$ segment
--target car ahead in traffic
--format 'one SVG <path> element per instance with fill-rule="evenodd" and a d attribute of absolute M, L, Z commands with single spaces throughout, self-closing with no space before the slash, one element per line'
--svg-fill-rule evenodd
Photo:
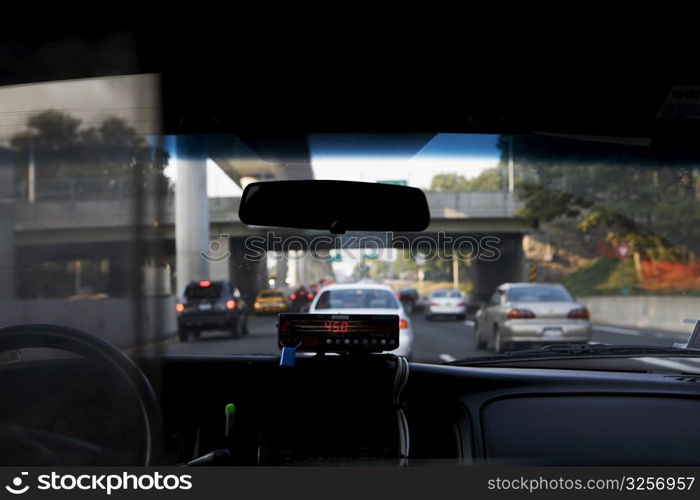
<path fill-rule="evenodd" d="M 290 310 L 294 312 L 304 312 L 308 311 L 310 303 L 311 303 L 315 296 L 315 293 L 310 289 L 303 286 L 293 291 L 289 296 L 290 304 Z"/>
<path fill-rule="evenodd" d="M 519 345 L 533 344 L 578 343 L 587 343 L 591 337 L 591 324 L 588 310 L 582 305 L 577 303 L 565 287 L 559 284 L 507 283 L 498 287 L 489 300 L 476 315 L 475 340 L 477 348 L 483 348 L 490 344 L 498 354 Z"/>
<path fill-rule="evenodd" d="M 451 289 L 447 290 L 435 290 L 430 294 L 426 313 L 426 319 L 431 320 L 438 316 L 449 317 L 454 317 L 459 320 L 463 320 L 466 318 L 467 306 L 467 299 L 464 293 L 458 290 Z"/>
<path fill-rule="evenodd" d="M 397 298 L 399 299 L 407 313 L 409 313 L 417 309 L 418 309 L 419 294 L 417 290 L 413 288 L 403 288 L 398 290 L 396 294 Z"/>
<path fill-rule="evenodd" d="M 191 282 L 186 286 L 182 300 L 176 304 L 176 308 L 178 328 L 178 337 L 180 341 L 187 341 L 190 337 L 199 338 L 202 331 L 211 330 L 226 330 L 235 338 L 248 334 L 248 308 L 239 291 L 229 281 L 216 281 L 204 280 L 196 282 Z"/>
<path fill-rule="evenodd" d="M 256 314 L 275 313 L 284 312 L 288 310 L 289 306 L 284 293 L 282 290 L 274 289 L 267 289 L 259 292 L 256 297 L 253 305 L 253 309 Z"/>
<path fill-rule="evenodd" d="M 309 309 L 309 313 L 356 314 L 390 314 L 399 316 L 399 348 L 390 352 L 396 355 L 411 359 L 414 334 L 408 315 L 390 287 L 383 285 L 366 284 L 336 284 L 327 286 L 319 290 Z"/>

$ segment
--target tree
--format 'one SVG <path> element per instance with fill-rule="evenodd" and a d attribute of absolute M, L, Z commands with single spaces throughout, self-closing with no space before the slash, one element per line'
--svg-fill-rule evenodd
<path fill-rule="evenodd" d="M 483 170 L 479 175 L 473 178 L 469 179 L 462 175 L 454 173 L 448 173 L 438 174 L 434 176 L 431 182 L 430 190 L 439 191 L 498 191 L 503 189 L 503 183 L 504 173 L 502 167 L 495 167 Z"/>
<path fill-rule="evenodd" d="M 656 153 L 645 148 L 560 139 L 540 136 L 514 136 L 513 151 L 518 174 L 521 180 L 518 191 L 525 204 L 522 214 L 545 223 L 573 224 L 583 233 L 599 229 L 607 232 L 607 239 L 612 242 L 627 242 L 648 258 L 670 260 L 685 260 L 691 257 L 690 252 L 700 252 L 700 206 L 691 189 L 679 189 L 680 179 L 688 180 L 688 170 L 694 167 L 693 159 L 680 153 Z M 507 137 L 501 137 L 502 164 L 507 160 Z"/>
<path fill-rule="evenodd" d="M 454 173 L 445 173 L 441 174 L 438 174 L 433 177 L 430 188 L 431 191 L 464 191 L 467 189 L 468 181 L 465 176 Z"/>
<path fill-rule="evenodd" d="M 145 179 L 166 182 L 163 171 L 168 161 L 167 151 L 149 145 L 145 138 L 125 121 L 114 117 L 107 118 L 95 127 L 81 128 L 82 121 L 61 111 L 49 110 L 31 116 L 27 122 L 27 130 L 12 137 L 10 143 L 17 156 L 17 165 L 27 164 L 32 155 L 36 168 L 37 179 L 93 177 L 125 177 L 139 172 Z M 17 169 L 17 179 L 26 179 L 26 169 Z"/>

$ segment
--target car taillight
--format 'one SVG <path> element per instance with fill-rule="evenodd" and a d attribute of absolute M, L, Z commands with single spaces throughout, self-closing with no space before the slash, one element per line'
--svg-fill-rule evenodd
<path fill-rule="evenodd" d="M 313 298 L 313 294 L 312 293 L 308 293 L 307 295 L 307 299 L 310 300 L 314 299 Z"/>
<path fill-rule="evenodd" d="M 236 303 L 235 300 L 231 299 L 230 299 L 226 301 L 226 308 L 230 310 L 234 309 L 236 307 Z"/>
<path fill-rule="evenodd" d="M 535 318 L 535 314 L 531 310 L 525 309 L 512 309 L 508 311 L 507 316 L 510 319 L 528 319 Z"/>
<path fill-rule="evenodd" d="M 399 322 L 399 327 L 400 329 L 404 329 L 408 328 L 408 321 L 404 319 L 400 319 Z"/>
<path fill-rule="evenodd" d="M 399 301 L 402 297 L 401 293 L 397 293 L 396 296 L 398 300 L 399 298 Z"/>
<path fill-rule="evenodd" d="M 569 312 L 567 316 L 568 318 L 577 319 L 590 319 L 590 315 L 588 310 L 584 306 L 584 308 L 575 309 Z"/>
<path fill-rule="evenodd" d="M 178 303 L 175 305 L 175 309 L 177 313 L 181 313 L 184 312 L 185 308 L 184 304 L 182 303 Z"/>
<path fill-rule="evenodd" d="M 428 305 L 432 306 L 436 306 L 440 305 L 436 302 L 430 302 L 430 304 Z"/>
<path fill-rule="evenodd" d="M 295 293 L 293 293 L 290 295 L 290 299 L 292 300 L 296 300 L 296 296 L 297 297 Z"/>
<path fill-rule="evenodd" d="M 199 286 L 203 288 L 210 287 L 211 285 L 211 281 L 207 280 L 204 280 L 199 282 Z"/>
<path fill-rule="evenodd" d="M 466 306 L 466 303 L 464 302 L 460 302 L 456 305 L 461 306 Z"/>

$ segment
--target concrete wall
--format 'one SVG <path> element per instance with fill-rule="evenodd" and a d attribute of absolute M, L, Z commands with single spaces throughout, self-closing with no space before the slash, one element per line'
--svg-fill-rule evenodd
<path fill-rule="evenodd" d="M 77 328 L 107 340 L 121 348 L 135 347 L 134 330 L 132 326 L 134 311 L 134 302 L 130 299 L 113 298 L 100 300 L 77 300 L 45 299 L 4 301 L 0 302 L 0 323 L 1 327 L 26 323 L 49 323 Z M 174 309 L 175 299 L 171 297 L 150 297 L 142 299 L 144 337 L 141 344 L 155 341 L 175 332 L 176 326 Z"/>
<path fill-rule="evenodd" d="M 691 332 L 691 325 L 681 323 L 686 318 L 700 318 L 700 297 L 681 297 L 649 296 L 631 297 L 609 296 L 607 297 L 577 297 L 578 300 L 589 308 L 593 322 L 597 323 L 674 331 L 686 333 Z"/>

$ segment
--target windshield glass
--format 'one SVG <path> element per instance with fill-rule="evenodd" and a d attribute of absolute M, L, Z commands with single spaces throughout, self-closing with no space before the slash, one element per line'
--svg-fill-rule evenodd
<path fill-rule="evenodd" d="M 509 289 L 507 295 L 507 299 L 512 302 L 573 302 L 572 297 L 564 290 L 557 287 L 541 286 L 523 286 Z"/>
<path fill-rule="evenodd" d="M 349 289 L 347 290 L 331 290 L 322 292 L 315 307 L 317 309 L 358 309 L 362 308 L 379 309 L 397 309 L 399 305 L 392 294 L 384 290 L 364 289 Z"/>
<path fill-rule="evenodd" d="M 0 88 L 0 99 L 6 111 L 0 117 L 0 314 L 3 324 L 48 323 L 78 327 L 133 353 L 193 354 L 277 354 L 276 315 L 281 312 L 308 312 L 315 300 L 315 308 L 401 308 L 406 314 L 401 342 L 413 360 L 435 363 L 555 344 L 671 345 L 686 341 L 693 326 L 682 321 L 700 316 L 700 161 L 692 151 L 652 148 L 648 141 L 627 141 L 614 138 L 495 134 L 310 134 L 287 138 L 258 135 L 165 135 L 159 130 L 160 108 L 155 75 L 136 75 Z M 323 231 L 248 227 L 237 218 L 243 188 L 253 181 L 329 179 L 405 185 L 423 189 L 431 212 L 430 226 L 422 233 L 348 233 L 331 237 Z M 315 199 L 301 198 L 277 210 L 302 214 L 326 210 Z M 220 297 L 222 283 L 231 283 L 228 301 L 184 304 L 187 300 Z M 249 333 L 234 339 L 231 332 L 240 316 Z M 356 284 L 358 289 L 323 289 L 334 284 Z M 371 289 L 370 285 L 386 286 L 392 291 Z M 397 218 L 406 207 L 395 206 Z"/>
<path fill-rule="evenodd" d="M 458 291 L 436 291 L 431 294 L 433 298 L 460 298 L 462 294 Z"/>
<path fill-rule="evenodd" d="M 222 288 L 221 284 L 208 282 L 204 285 L 200 284 L 194 284 L 188 285 L 185 291 L 185 297 L 191 299 L 219 298 L 222 294 Z"/>

